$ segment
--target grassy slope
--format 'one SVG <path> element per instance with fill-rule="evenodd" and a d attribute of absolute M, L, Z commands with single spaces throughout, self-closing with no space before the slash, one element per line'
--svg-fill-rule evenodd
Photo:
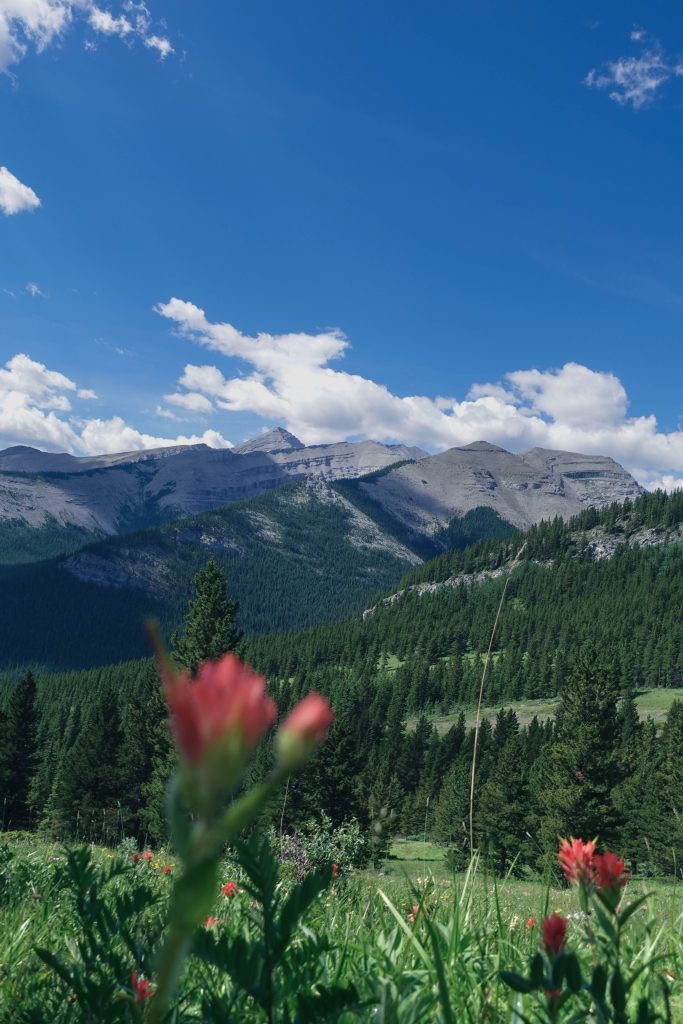
<path fill-rule="evenodd" d="M 521 726 L 525 726 L 535 717 L 544 720 L 555 714 L 559 703 L 557 699 L 514 701 L 482 708 L 482 718 L 494 719 L 501 709 L 514 709 Z M 658 723 L 663 721 L 673 701 L 683 699 L 683 688 L 664 688 L 640 691 L 636 697 L 636 701 L 641 719 L 652 718 Z M 469 727 L 474 726 L 476 719 L 476 708 L 470 706 L 458 709 L 450 714 L 430 717 L 439 732 L 444 733 L 458 720 L 460 713 L 464 710 L 466 722 Z M 408 725 L 414 727 L 415 718 L 411 718 Z"/>

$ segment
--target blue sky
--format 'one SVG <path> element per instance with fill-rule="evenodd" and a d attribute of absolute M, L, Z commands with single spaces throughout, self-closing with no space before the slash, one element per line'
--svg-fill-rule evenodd
<path fill-rule="evenodd" d="M 309 442 L 368 436 L 417 443 L 434 450 L 482 437 L 516 450 L 538 444 L 611 454 L 648 482 L 683 478 L 680 383 L 683 286 L 681 179 L 683 148 L 683 13 L 678 3 L 496 2 L 234 2 L 94 3 L 90 0 L 0 0 L 0 207 L 0 377 L 0 446 L 18 443 L 84 452 L 148 446 L 178 437 L 233 444 L 279 422 Z"/>

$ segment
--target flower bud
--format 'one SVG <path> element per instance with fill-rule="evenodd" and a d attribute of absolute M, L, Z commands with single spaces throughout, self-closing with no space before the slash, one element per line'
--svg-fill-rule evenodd
<path fill-rule="evenodd" d="M 293 710 L 286 719 L 277 735 L 277 743 L 279 758 L 279 766 L 285 771 L 290 772 L 302 767 L 325 738 L 327 731 L 334 719 L 334 715 L 325 699 L 313 691 L 305 697 Z"/>

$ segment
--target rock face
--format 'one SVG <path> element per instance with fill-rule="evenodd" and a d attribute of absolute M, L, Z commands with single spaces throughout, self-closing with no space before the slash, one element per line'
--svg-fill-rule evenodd
<path fill-rule="evenodd" d="M 42 452 L 22 445 L 0 452 L 0 521 L 15 519 L 36 527 L 51 521 L 59 525 L 75 525 L 94 532 L 113 534 L 201 512 L 251 497 L 300 478 L 315 477 L 330 480 L 355 478 L 405 459 L 418 459 L 426 455 L 420 449 L 406 446 L 390 446 L 371 441 L 305 447 L 296 437 L 279 428 L 233 449 L 214 449 L 202 444 L 83 458 Z"/>
<path fill-rule="evenodd" d="M 596 507 L 638 496 L 643 490 L 624 469 L 610 458 L 536 448 L 518 455 L 483 441 L 428 457 L 420 448 L 367 441 L 306 446 L 289 432 L 278 428 L 232 449 L 215 449 L 199 445 L 81 458 L 19 446 L 0 452 L 0 521 L 15 520 L 38 527 L 49 523 L 113 535 L 199 513 L 254 496 L 301 478 L 328 481 L 355 479 L 382 469 L 386 472 L 359 484 L 363 493 L 410 532 L 434 538 L 453 518 L 485 505 L 519 529 L 554 516 L 570 517 L 586 506 Z"/>
<path fill-rule="evenodd" d="M 377 479 L 361 483 L 362 491 L 413 532 L 433 536 L 454 518 L 480 506 L 492 507 L 504 520 L 523 530 L 540 521 L 558 516 L 568 518 L 587 507 L 597 507 L 634 498 L 642 493 L 642 487 L 617 463 L 609 457 L 536 449 L 517 455 L 485 442 L 477 442 L 464 447 L 453 449 L 389 471 Z"/>

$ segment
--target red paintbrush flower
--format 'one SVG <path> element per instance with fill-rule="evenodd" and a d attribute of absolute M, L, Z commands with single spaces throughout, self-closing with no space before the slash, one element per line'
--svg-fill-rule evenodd
<path fill-rule="evenodd" d="M 142 855 L 143 858 L 148 862 L 153 860 L 153 854 L 149 851 L 144 851 Z"/>
<path fill-rule="evenodd" d="M 594 879 L 598 892 L 603 892 L 607 890 L 617 890 L 625 885 L 631 877 L 631 873 L 626 873 L 624 860 L 618 857 L 609 850 L 602 854 L 596 854 L 594 858 Z"/>
<path fill-rule="evenodd" d="M 176 674 L 164 658 L 161 662 L 161 670 L 175 738 L 179 748 L 187 761 L 194 766 L 202 762 L 210 748 L 230 736 L 238 740 L 242 756 L 252 750 L 275 719 L 277 707 L 265 691 L 266 681 L 241 662 L 234 654 L 228 653 L 218 661 L 202 663 L 195 680 L 185 673 Z"/>
<path fill-rule="evenodd" d="M 234 897 L 238 890 L 237 884 L 233 881 L 229 881 L 223 886 L 222 891 L 226 897 L 230 898 Z"/>
<path fill-rule="evenodd" d="M 551 916 L 544 918 L 542 924 L 543 944 L 549 956 L 556 956 L 564 946 L 567 928 L 567 920 L 554 912 Z"/>
<path fill-rule="evenodd" d="M 578 884 L 583 882 L 590 883 L 593 878 L 594 869 L 595 841 L 584 843 L 580 838 L 575 840 L 572 836 L 571 840 L 563 839 L 560 844 L 559 859 L 566 879 L 574 884 Z"/>
<path fill-rule="evenodd" d="M 152 996 L 154 991 L 154 987 L 150 981 L 138 975 L 136 971 L 131 971 L 131 986 L 133 990 L 134 996 L 136 1002 L 141 1002 Z"/>
<path fill-rule="evenodd" d="M 165 875 L 169 875 L 170 874 L 172 870 L 172 866 L 171 865 L 167 865 L 162 869 L 162 873 Z"/>

